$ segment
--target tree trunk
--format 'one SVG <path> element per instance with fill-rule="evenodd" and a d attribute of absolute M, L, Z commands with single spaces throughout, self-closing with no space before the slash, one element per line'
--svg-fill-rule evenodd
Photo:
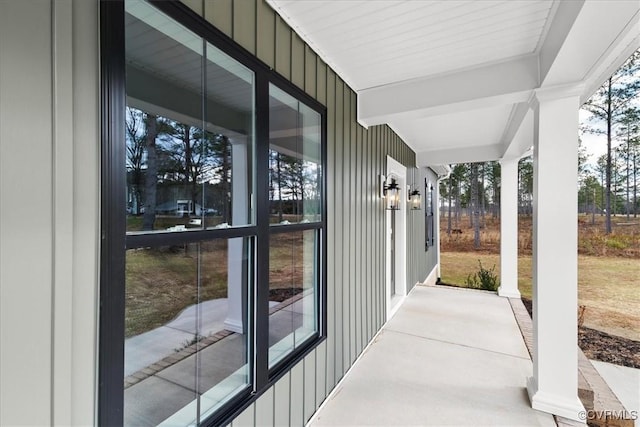
<path fill-rule="evenodd" d="M 638 217 L 637 216 L 637 152 L 634 148 L 633 167 L 634 184 L 633 197 L 633 208 L 634 218 Z"/>
<path fill-rule="evenodd" d="M 471 214 L 472 223 L 474 231 L 474 248 L 479 250 L 480 246 L 480 228 L 479 219 L 478 180 L 478 166 L 475 162 L 471 166 L 471 198 L 470 202 Z"/>
<path fill-rule="evenodd" d="M 154 229 L 156 205 L 157 179 L 158 164 L 157 160 L 156 139 L 158 134 L 157 127 L 157 117 L 148 113 L 146 122 L 147 128 L 147 138 L 146 142 L 147 156 L 147 167 L 145 179 L 145 210 L 143 218 L 143 230 L 150 231 Z"/>
<path fill-rule="evenodd" d="M 486 207 L 485 200 L 485 163 L 482 163 L 481 174 L 481 198 L 482 202 L 481 203 L 481 208 L 482 228 L 486 228 L 486 224 L 485 211 Z"/>
<path fill-rule="evenodd" d="M 184 144 L 184 185 L 188 190 L 190 194 L 191 205 L 195 211 L 196 204 L 195 197 L 193 193 L 193 188 L 191 185 L 191 175 L 193 167 L 193 157 L 191 143 L 191 126 L 183 125 L 182 130 L 182 141 Z M 189 206 L 187 206 L 188 212 L 183 214 L 187 216 L 191 214 L 191 210 Z"/>
<path fill-rule="evenodd" d="M 611 146 L 612 134 L 611 136 L 612 128 L 612 78 L 610 77 L 608 81 L 607 113 L 607 152 L 606 175 L 606 190 L 605 194 L 606 198 L 605 205 L 606 212 L 605 229 L 606 234 L 610 234 L 612 230 L 611 223 L 611 188 L 612 166 L 612 153 Z"/>
<path fill-rule="evenodd" d="M 604 171 L 601 171 L 601 207 L 602 205 L 602 204 L 605 200 L 605 193 L 604 195 L 606 184 L 605 186 Z M 604 214 L 604 210 L 605 209 L 601 208 L 601 215 L 599 216 L 603 216 Z"/>
<path fill-rule="evenodd" d="M 455 210 L 455 214 L 454 218 L 455 220 L 455 229 L 459 228 L 460 208 L 460 184 L 458 181 L 456 184 L 456 189 Z"/>
<path fill-rule="evenodd" d="M 283 212 L 282 191 L 281 168 L 281 156 L 278 151 L 276 160 L 277 162 L 277 174 L 278 196 L 278 222 L 283 222 Z"/>
<path fill-rule="evenodd" d="M 298 174 L 299 196 L 296 200 L 297 214 L 300 216 L 304 215 L 304 164 L 303 160 L 298 160 L 299 164 Z M 301 220 L 302 218 L 298 219 Z"/>
<path fill-rule="evenodd" d="M 596 200 L 596 191 L 594 187 L 593 192 L 592 211 L 591 215 L 592 217 L 591 223 L 592 225 L 595 224 L 595 218 Z"/>
<path fill-rule="evenodd" d="M 222 173 L 223 203 L 223 223 L 232 224 L 231 200 L 230 196 L 231 190 L 231 184 L 229 176 L 229 172 L 232 168 L 230 156 L 231 148 L 231 144 L 229 140 L 226 136 L 223 136 L 222 145 Z"/>
<path fill-rule="evenodd" d="M 493 201 L 493 209 L 492 216 L 494 219 L 498 218 L 500 207 L 500 196 L 495 175 L 495 171 L 492 185 Z"/>
<path fill-rule="evenodd" d="M 452 179 L 453 178 L 449 177 L 448 181 L 448 202 L 449 200 L 448 209 L 448 210 L 447 233 L 449 237 L 451 235 L 452 223 L 452 200 L 453 186 Z"/>
<path fill-rule="evenodd" d="M 631 150 L 630 145 L 630 134 L 629 136 L 630 130 L 627 125 L 627 142 L 626 165 L 626 216 L 628 221 L 630 217 L 630 159 Z"/>

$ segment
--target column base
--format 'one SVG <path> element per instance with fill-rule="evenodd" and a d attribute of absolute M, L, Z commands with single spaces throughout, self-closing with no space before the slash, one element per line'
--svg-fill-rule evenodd
<path fill-rule="evenodd" d="M 521 296 L 520 292 L 516 289 L 514 290 L 510 289 L 506 289 L 501 286 L 498 289 L 498 295 L 502 297 L 512 298 L 516 298 L 520 299 L 522 297 Z"/>
<path fill-rule="evenodd" d="M 224 322 L 224 326 L 226 330 L 237 333 L 242 334 L 244 333 L 243 325 L 242 322 L 240 322 L 236 320 L 227 318 Z"/>
<path fill-rule="evenodd" d="M 584 422 L 586 414 L 584 407 L 578 398 L 576 389 L 576 397 L 567 399 L 566 397 L 551 394 L 539 391 L 536 379 L 530 376 L 527 380 L 527 392 L 533 409 L 557 415 L 565 418 L 577 421 Z"/>

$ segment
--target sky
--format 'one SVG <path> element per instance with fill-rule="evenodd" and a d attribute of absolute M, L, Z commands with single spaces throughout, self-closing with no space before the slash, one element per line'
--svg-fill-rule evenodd
<path fill-rule="evenodd" d="M 596 163 L 598 158 L 604 154 L 606 154 L 607 144 L 607 139 L 606 134 L 598 135 L 584 132 L 580 132 L 580 137 L 582 141 L 582 144 L 586 149 L 588 155 L 587 164 L 591 165 L 591 169 Z M 586 125 L 604 130 L 606 129 L 604 122 L 600 122 L 590 121 L 589 118 L 592 115 L 587 111 L 581 108 L 579 111 L 579 118 L 580 126 Z M 612 140 L 612 149 L 617 146 L 622 142 L 615 138 L 617 125 L 613 130 L 614 137 Z M 633 106 L 640 107 L 640 96 L 637 96 L 630 101 Z"/>
<path fill-rule="evenodd" d="M 580 133 L 580 137 L 589 157 L 586 162 L 592 166 L 595 166 L 597 160 L 601 155 L 606 154 L 607 144 L 606 135 L 599 135 L 587 133 Z M 580 125 L 587 124 L 595 128 L 597 124 L 588 120 L 590 113 L 580 108 L 579 117 Z M 617 145 L 618 141 L 612 141 L 612 146 Z"/>
<path fill-rule="evenodd" d="M 588 156 L 587 163 L 593 168 L 595 165 L 598 158 L 606 153 L 607 145 L 607 140 L 606 135 L 598 135 L 580 132 L 580 137 L 582 141 L 582 144 L 586 149 Z M 580 126 L 587 125 L 605 130 L 605 122 L 598 122 L 590 121 L 589 118 L 592 115 L 587 111 L 581 108 L 579 111 L 579 118 Z M 630 105 L 637 107 L 640 107 L 640 95 L 638 95 L 630 101 Z M 622 143 L 614 138 L 612 141 L 612 148 L 613 148 Z M 637 73 L 631 78 L 636 79 L 640 78 Z M 615 128 L 613 131 L 615 137 Z"/>

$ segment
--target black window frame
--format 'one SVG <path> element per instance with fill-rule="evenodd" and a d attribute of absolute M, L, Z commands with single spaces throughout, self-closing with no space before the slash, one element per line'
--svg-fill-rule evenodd
<path fill-rule="evenodd" d="M 101 125 L 100 135 L 101 151 L 101 232 L 99 337 L 98 344 L 98 424 L 107 426 L 123 424 L 124 389 L 123 384 L 124 360 L 125 250 L 139 247 L 191 243 L 209 240 L 239 237 L 253 237 L 255 242 L 254 287 L 254 309 L 247 319 L 253 330 L 250 354 L 253 358 L 253 384 L 245 392 L 238 395 L 225 404 L 212 416 L 202 421 L 205 426 L 224 425 L 240 413 L 327 337 L 327 111 L 326 107 L 279 74 L 182 3 L 176 1 L 148 0 L 148 2 L 255 73 L 255 174 L 255 224 L 224 229 L 207 229 L 184 232 L 158 232 L 151 234 L 126 234 L 126 210 L 125 134 L 125 112 L 126 106 L 124 0 L 100 0 L 100 79 Z M 321 221 L 269 227 L 269 196 L 268 179 L 259 179 L 268 176 L 269 134 L 269 87 L 270 83 L 302 102 L 321 115 Z M 316 280 L 318 285 L 318 332 L 269 370 L 268 363 L 269 346 L 267 333 L 262 333 L 265 324 L 268 332 L 269 262 L 269 234 L 275 233 L 301 231 L 316 230 L 319 234 L 319 256 Z"/>

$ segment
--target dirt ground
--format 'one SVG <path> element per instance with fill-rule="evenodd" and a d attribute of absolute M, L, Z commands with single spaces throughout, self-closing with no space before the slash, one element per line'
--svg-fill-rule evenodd
<path fill-rule="evenodd" d="M 578 329 L 578 344 L 588 359 L 592 359 L 634 368 L 640 368 L 640 342 L 613 335 L 591 328 L 580 326 Z M 532 300 L 525 298 L 521 298 L 530 315 L 532 315 Z"/>

